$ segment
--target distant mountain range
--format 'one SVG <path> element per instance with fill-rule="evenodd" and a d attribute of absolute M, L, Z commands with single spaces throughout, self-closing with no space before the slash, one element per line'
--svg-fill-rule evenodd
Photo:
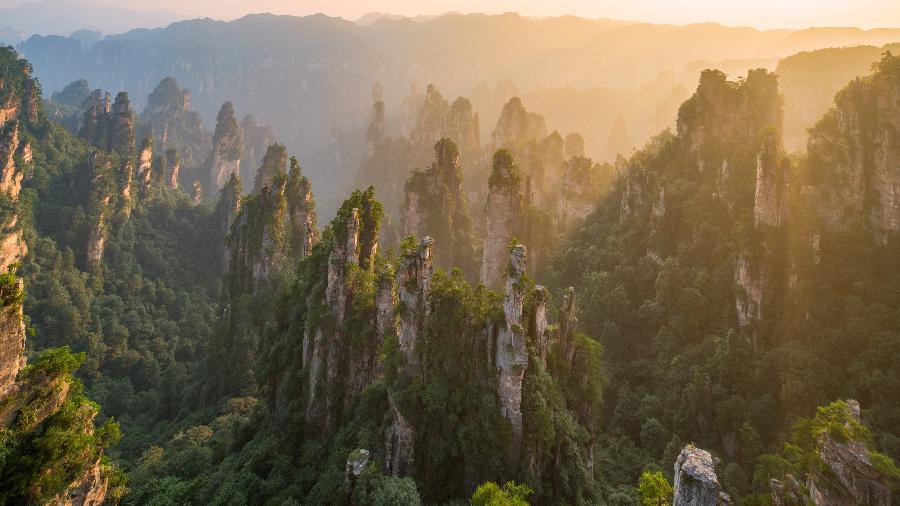
<path fill-rule="evenodd" d="M 81 30 L 97 31 L 106 34 L 115 34 L 138 28 L 153 28 L 165 26 L 184 17 L 168 11 L 136 11 L 86 0 L 43 0 L 24 3 L 16 7 L 0 9 L 0 43 L 15 44 L 34 34 L 49 35 L 68 35 Z"/>
<path fill-rule="evenodd" d="M 209 125 L 223 101 L 232 100 L 239 115 L 252 112 L 260 122 L 271 125 L 276 136 L 311 165 L 309 172 L 317 184 L 337 184 L 356 172 L 372 101 L 372 85 L 380 82 L 389 118 L 402 115 L 402 104 L 414 83 L 420 93 L 429 82 L 437 85 L 445 97 L 470 96 L 476 88 L 493 88 L 499 80 L 510 80 L 525 99 L 532 95 L 536 112 L 548 115 L 550 128 L 580 128 L 590 155 L 607 144 L 608 129 L 619 114 L 624 114 L 634 141 L 647 138 L 632 123 L 627 110 L 642 109 L 659 118 L 673 118 L 672 110 L 695 85 L 699 70 L 710 67 L 725 68 L 743 76 L 748 68 L 763 66 L 773 69 L 781 57 L 814 48 L 900 41 L 900 29 L 815 28 L 803 30 L 762 30 L 705 23 L 677 26 L 572 17 L 530 18 L 517 15 L 449 14 L 433 18 L 410 19 L 372 13 L 355 22 L 319 14 L 305 17 L 254 14 L 230 22 L 202 19 L 175 22 L 163 28 L 138 29 L 92 42 L 77 37 L 33 36 L 17 46 L 20 53 L 29 60 L 47 95 L 82 77 L 93 87 L 130 92 L 134 107 L 141 109 L 145 98 L 162 77 L 171 76 L 192 92 L 192 105 Z M 568 90 L 600 90 L 593 102 L 605 104 L 601 119 L 586 118 L 584 105 L 570 103 Z M 491 132 L 501 104 L 510 97 L 495 97 L 488 109 L 480 110 L 482 132 Z M 561 99 L 580 118 L 567 125 L 537 103 L 559 104 Z M 638 92 L 642 86 L 659 82 L 661 72 L 669 72 L 656 96 L 665 107 L 654 113 L 657 103 L 636 104 L 650 99 Z M 353 149 L 336 149 L 349 138 Z"/>

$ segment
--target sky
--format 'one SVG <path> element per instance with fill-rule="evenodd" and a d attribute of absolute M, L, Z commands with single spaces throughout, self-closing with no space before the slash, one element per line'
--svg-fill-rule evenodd
<path fill-rule="evenodd" d="M 233 19 L 252 12 L 271 12 L 280 14 L 307 15 L 319 12 L 352 20 L 370 12 L 382 12 L 411 16 L 423 14 L 440 14 L 448 11 L 493 13 L 514 12 L 530 16 L 575 15 L 588 18 L 609 18 L 657 23 L 682 24 L 696 22 L 717 22 L 732 26 L 752 26 L 758 28 L 804 28 L 812 26 L 900 27 L 900 0 L 682 0 L 676 1 L 652 0 L 251 0 L 95 0 L 104 3 L 137 10 L 165 9 L 188 17 L 210 17 L 218 19 Z M 21 4 L 25 0 L 0 0 L 0 7 L 11 7 Z"/>

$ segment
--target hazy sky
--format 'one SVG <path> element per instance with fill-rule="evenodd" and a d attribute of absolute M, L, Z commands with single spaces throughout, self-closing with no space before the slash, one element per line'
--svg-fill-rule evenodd
<path fill-rule="evenodd" d="M 605 17 L 649 22 L 682 24 L 692 22 L 713 21 L 728 25 L 747 25 L 761 28 L 825 26 L 900 27 L 900 0 L 680 0 L 676 1 L 652 0 L 379 0 L 151 0 L 95 0 L 99 2 L 138 10 L 165 9 L 192 17 L 205 16 L 222 19 L 231 19 L 252 12 L 268 12 L 303 15 L 319 12 L 351 19 L 373 11 L 407 15 L 434 14 L 450 11 L 499 13 L 513 11 L 526 15 L 543 16 L 571 14 L 591 18 Z M 0 8 L 22 4 L 23 0 L 0 0 Z"/>

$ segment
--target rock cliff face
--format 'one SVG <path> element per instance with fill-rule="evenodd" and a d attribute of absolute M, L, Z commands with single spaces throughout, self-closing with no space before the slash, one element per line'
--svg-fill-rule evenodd
<path fill-rule="evenodd" d="M 153 142 L 152 138 L 148 137 L 142 140 L 141 146 L 138 152 L 137 168 L 137 172 L 140 182 L 142 195 L 147 195 L 154 180 L 154 176 L 152 168 L 153 154 Z"/>
<path fill-rule="evenodd" d="M 682 450 L 677 459 L 674 468 L 674 495 L 673 506 L 714 506 L 721 504 L 720 499 L 721 488 L 718 481 L 712 456 L 707 451 L 688 445 Z"/>
<path fill-rule="evenodd" d="M 200 163 L 209 151 L 211 143 L 210 135 L 203 126 L 200 116 L 197 112 L 190 110 L 190 91 L 180 87 L 173 77 L 165 77 L 148 96 L 147 105 L 140 115 L 138 128 L 140 136 L 151 136 L 160 151 L 175 149 L 179 151 L 186 165 L 194 166 Z"/>
<path fill-rule="evenodd" d="M 436 264 L 448 270 L 458 267 L 467 272 L 474 272 L 475 252 L 472 221 L 469 214 L 468 203 L 463 187 L 463 180 L 459 154 L 456 144 L 448 138 L 443 138 L 434 145 L 435 161 L 427 171 L 414 171 L 407 180 L 405 186 L 405 198 L 402 215 L 404 236 L 414 235 L 419 237 L 432 236 L 440 254 L 436 256 Z"/>
<path fill-rule="evenodd" d="M 309 300 L 309 311 L 326 312 L 321 316 L 332 324 L 304 328 L 303 337 L 303 363 L 306 395 L 305 432 L 314 435 L 330 434 L 342 419 L 344 410 L 374 379 L 377 368 L 377 348 L 380 340 L 374 332 L 358 337 L 352 342 L 348 342 L 345 333 L 350 320 L 354 316 L 353 305 L 359 294 L 359 286 L 348 282 L 357 272 L 372 273 L 377 244 L 381 210 L 371 190 L 357 193 L 342 207 L 331 226 L 330 244 L 324 246 L 327 253 L 327 270 L 324 300 Z"/>
<path fill-rule="evenodd" d="M 243 151 L 241 157 L 242 163 L 241 168 L 242 172 L 241 175 L 242 180 L 249 181 L 253 179 L 255 174 L 251 172 L 264 163 L 263 159 L 268 147 L 275 143 L 276 139 L 272 129 L 268 126 L 259 124 L 252 115 L 246 115 L 241 121 L 240 125 L 243 137 Z"/>
<path fill-rule="evenodd" d="M 101 471 L 101 461 L 98 459 L 80 478 L 70 484 L 66 492 L 52 501 L 55 506 L 101 506 L 105 502 L 109 486 L 109 478 Z"/>
<path fill-rule="evenodd" d="M 585 219 L 595 208 L 600 199 L 602 192 L 608 187 L 613 175 L 613 166 L 596 164 L 589 158 L 578 155 L 574 155 L 563 164 L 558 202 L 555 219 L 557 224 L 563 228 L 568 229 Z"/>
<path fill-rule="evenodd" d="M 814 438 L 811 459 L 812 463 L 807 469 L 804 486 L 790 473 L 771 480 L 770 485 L 772 503 L 778 506 L 811 505 L 822 506 L 847 506 L 864 504 L 875 506 L 889 506 L 892 502 L 892 491 L 887 478 L 881 474 L 873 463 L 873 457 L 866 441 L 869 437 L 860 417 L 860 407 L 857 401 L 852 399 L 845 401 L 839 401 L 819 410 L 811 425 L 822 428 Z"/>
<path fill-rule="evenodd" d="M 514 96 L 504 106 L 495 128 L 491 136 L 491 144 L 494 149 L 504 148 L 514 150 L 536 139 L 541 139 L 547 136 L 546 120 L 538 114 L 527 112 L 520 98 Z"/>
<path fill-rule="evenodd" d="M 11 204 L 13 212 L 4 212 L 0 219 L 0 274 L 5 274 L 15 270 L 17 264 L 27 251 L 16 211 L 22 180 L 31 160 L 30 146 L 21 140 L 21 129 L 35 123 L 38 119 L 32 94 L 36 86 L 30 75 L 30 67 L 21 60 L 14 60 L 21 72 L 10 72 L 0 71 L 0 201 Z M 0 400 L 14 389 L 14 382 L 19 371 L 24 366 L 25 328 L 22 311 L 22 282 L 14 278 L 10 280 L 5 280 L 0 288 L 2 303 L 0 310 Z"/>
<path fill-rule="evenodd" d="M 109 124 L 108 136 L 108 141 L 106 146 L 95 144 L 96 146 L 118 154 L 123 164 L 132 160 L 135 150 L 135 125 L 134 116 L 131 110 L 127 92 L 119 92 L 116 96 L 109 116 L 106 120 Z"/>
<path fill-rule="evenodd" d="M 288 260 L 296 261 L 309 253 L 318 236 L 315 224 L 314 203 L 309 183 L 299 172 L 299 168 L 295 164 L 290 174 L 286 174 L 283 167 L 253 196 L 240 200 L 240 181 L 234 172 L 221 194 L 219 207 L 222 226 L 228 230 L 226 245 L 228 260 L 228 294 L 253 293 L 261 288 L 271 276 L 285 268 Z"/>
<path fill-rule="evenodd" d="M 240 174 L 241 157 L 243 148 L 243 137 L 240 127 L 235 118 L 232 102 L 225 102 L 219 111 L 212 143 L 212 151 L 206 164 L 207 169 L 205 186 L 214 191 L 219 189 L 229 180 L 231 173 Z"/>
<path fill-rule="evenodd" d="M 856 79 L 836 95 L 834 107 L 811 129 L 807 148 L 809 168 L 814 178 L 804 190 L 817 208 L 825 227 L 831 230 L 841 230 L 858 223 L 865 227 L 883 243 L 889 235 L 900 231 L 900 203 L 898 193 L 900 186 L 900 171 L 896 170 L 900 162 L 900 104 L 900 80 L 894 59 L 888 56 L 878 66 L 878 72 L 869 77 Z"/>
<path fill-rule="evenodd" d="M 789 176 L 789 163 L 780 154 L 779 140 L 774 132 L 769 132 L 765 136 L 760 148 L 757 161 L 754 207 L 754 222 L 757 227 L 764 225 L 774 227 L 780 226 L 787 209 L 787 183 Z"/>
<path fill-rule="evenodd" d="M 511 422 L 513 434 L 513 461 L 517 463 L 521 449 L 522 429 L 522 383 L 528 363 L 525 338 L 525 319 L 523 313 L 524 300 L 526 295 L 523 280 L 527 250 L 524 245 L 519 244 L 512 248 L 506 276 L 503 304 L 505 325 L 499 327 L 493 347 L 495 354 L 494 362 L 499 375 L 498 390 L 502 415 Z"/>
<path fill-rule="evenodd" d="M 178 184 L 181 167 L 181 159 L 180 154 L 177 149 L 171 148 L 166 150 L 165 155 L 164 173 L 163 177 L 165 185 L 169 188 L 174 190 L 178 188 Z"/>
<path fill-rule="evenodd" d="M 738 87 L 728 82 L 725 74 L 717 70 L 707 70 L 702 72 L 696 93 L 680 107 L 677 123 L 677 134 L 684 138 L 700 160 L 708 162 L 712 153 L 700 150 L 705 146 L 710 147 L 716 143 L 741 143 L 754 138 L 763 128 L 774 127 L 780 138 L 783 113 L 777 87 L 777 77 L 764 69 L 749 70 L 746 81 Z"/>
<path fill-rule="evenodd" d="M 257 194 L 263 186 L 272 180 L 277 174 L 286 172 L 288 160 L 287 151 L 283 144 L 274 143 L 267 147 L 262 163 L 255 176 L 252 193 Z"/>
<path fill-rule="evenodd" d="M 75 381 L 68 372 L 44 367 L 40 356 L 36 364 L 25 369 L 25 326 L 23 313 L 24 283 L 15 277 L 16 266 L 27 251 L 17 224 L 18 202 L 21 179 L 31 162 L 31 149 L 20 140 L 24 130 L 34 128 L 29 134 L 47 126 L 40 123 L 46 120 L 39 114 L 40 94 L 38 84 L 30 77 L 30 66 L 23 60 L 19 60 L 11 49 L 0 49 L 0 182 L 0 200 L 12 205 L 4 211 L 0 225 L 0 316 L 0 427 L 4 432 L 4 446 L 7 458 L 14 456 L 24 448 L 34 448 L 32 439 L 48 430 L 44 425 L 69 399 Z M 101 448 L 88 446 L 81 457 L 95 465 L 84 465 L 79 461 L 63 462 L 63 457 L 52 455 L 54 451 L 65 452 L 53 447 L 44 448 L 51 457 L 28 455 L 32 460 L 27 464 L 37 468 L 41 474 L 54 476 L 67 481 L 69 476 L 84 471 L 83 475 L 68 485 L 60 496 L 51 500 L 50 504 L 99 505 L 106 499 L 108 477 L 100 466 Z M 84 435 L 92 435 L 94 430 L 93 420 L 97 413 L 93 404 L 73 405 L 74 412 L 67 415 Z M 32 504 L 37 498 L 12 495 L 14 501 Z M 25 484 L 31 488 L 39 484 Z M 17 492 L 4 490 L 4 494 Z"/>
<path fill-rule="evenodd" d="M 873 506 L 890 506 L 892 492 L 889 484 L 873 465 L 866 443 L 852 435 L 851 423 L 861 423 L 859 402 L 852 400 L 845 401 L 848 413 L 847 427 L 852 436 L 844 440 L 825 432 L 817 442 L 817 452 L 828 471 L 819 471 L 807 477 L 807 486 L 812 503 L 816 505 L 854 505 L 865 504 Z"/>
<path fill-rule="evenodd" d="M 399 319 L 399 325 L 398 334 L 400 351 L 404 357 L 406 366 L 406 373 L 411 376 L 415 376 L 420 373 L 416 347 L 424 328 L 424 319 L 428 317 L 430 311 L 429 302 L 431 279 L 433 272 L 433 240 L 426 236 L 414 250 L 405 252 L 397 273 L 398 299 L 404 309 Z"/>
<path fill-rule="evenodd" d="M 521 177 L 511 155 L 506 150 L 501 150 L 494 154 L 492 173 L 489 182 L 489 188 L 485 211 L 486 218 L 485 239 L 481 267 L 480 281 L 489 287 L 495 288 L 499 286 L 507 264 L 503 259 L 512 239 L 524 229 L 526 197 L 523 193 Z"/>
<path fill-rule="evenodd" d="M 102 152 L 93 151 L 89 159 L 89 169 L 91 177 L 91 189 L 89 205 L 89 219 L 90 226 L 86 240 L 84 266 L 88 271 L 95 271 L 100 268 L 105 248 L 109 225 L 108 221 L 111 215 L 110 206 L 115 189 L 115 182 L 109 157 Z"/>

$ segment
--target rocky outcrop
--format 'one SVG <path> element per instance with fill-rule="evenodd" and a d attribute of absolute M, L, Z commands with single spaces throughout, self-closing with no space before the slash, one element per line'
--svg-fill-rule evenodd
<path fill-rule="evenodd" d="M 24 282 L 14 276 L 17 263 L 25 255 L 25 247 L 18 226 L 17 205 L 22 175 L 31 159 L 31 149 L 21 145 L 20 136 L 28 129 L 35 127 L 30 133 L 39 132 L 44 120 L 39 113 L 41 99 L 38 85 L 30 76 L 30 65 L 17 58 L 11 48 L 0 49 L 0 170 L 0 198 L 9 204 L 0 224 L 0 297 L 0 428 L 4 433 L 5 464 L 7 470 L 31 466 L 33 471 L 59 480 L 59 489 L 72 478 L 79 475 L 58 497 L 51 500 L 51 504 L 99 505 L 105 500 L 108 479 L 100 466 L 102 448 L 93 444 L 82 444 L 81 453 L 74 458 L 55 446 L 69 444 L 45 438 L 50 431 L 45 423 L 69 400 L 71 409 L 55 427 L 64 434 L 73 429 L 89 436 L 93 434 L 97 407 L 80 396 L 69 397 L 75 383 L 68 366 L 43 360 L 41 355 L 30 368 L 25 368 L 25 344 L 26 332 L 23 312 Z M 27 504 L 37 503 L 37 497 L 48 490 L 30 490 L 38 484 L 18 483 L 19 491 L 4 490 L 7 502 Z M 41 456 L 32 453 L 37 438 L 43 438 Z M 24 451 L 27 462 L 14 460 Z"/>
<path fill-rule="evenodd" d="M 564 158 L 567 160 L 576 157 L 584 157 L 585 153 L 584 148 L 584 139 L 578 132 L 571 132 L 566 135 L 564 142 Z"/>
<path fill-rule="evenodd" d="M 428 84 L 423 102 L 415 125 L 410 134 L 410 142 L 415 152 L 413 160 L 414 166 L 427 163 L 427 155 L 431 146 L 440 139 L 446 136 L 450 106 L 449 102 L 445 99 L 435 85 Z"/>
<path fill-rule="evenodd" d="M 720 499 L 721 488 L 716 475 L 713 458 L 708 451 L 697 448 L 692 445 L 687 445 L 678 456 L 674 468 L 674 495 L 673 506 L 714 506 L 724 503 Z"/>
<path fill-rule="evenodd" d="M 398 299 L 403 309 L 401 313 L 398 336 L 400 350 L 405 360 L 407 374 L 413 376 L 417 374 L 419 362 L 416 353 L 416 346 L 424 327 L 424 319 L 428 317 L 429 311 L 428 301 L 433 270 L 432 248 L 434 244 L 432 238 L 425 236 L 414 250 L 404 252 L 397 274 Z"/>
<path fill-rule="evenodd" d="M 153 142 L 152 138 L 148 137 L 142 140 L 141 146 L 138 152 L 137 173 L 140 181 L 142 194 L 145 195 L 150 191 L 154 176 L 152 168 L 153 154 Z"/>
<path fill-rule="evenodd" d="M 757 321 L 761 318 L 762 310 L 763 294 L 766 282 L 765 271 L 759 266 L 761 262 L 741 252 L 737 257 L 735 272 L 735 283 L 737 287 L 737 292 L 735 298 L 735 308 L 739 327 L 744 328 L 751 326 L 753 322 Z"/>
<path fill-rule="evenodd" d="M 38 120 L 34 95 L 36 85 L 30 75 L 31 68 L 28 64 L 3 50 L 0 61 L 0 200 L 12 206 L 13 212 L 4 212 L 0 219 L 0 274 L 12 274 L 27 251 L 16 211 L 22 180 L 31 160 L 31 150 L 29 145 L 22 141 L 23 130 Z M 0 403 L 15 387 L 16 376 L 25 364 L 25 328 L 22 309 L 23 283 L 12 276 L 5 276 L 0 282 Z"/>
<path fill-rule="evenodd" d="M 769 132 L 764 137 L 757 160 L 754 206 L 754 223 L 757 228 L 762 225 L 777 227 L 781 225 L 787 206 L 787 182 L 789 170 L 787 159 L 781 156 L 779 142 L 774 132 Z"/>
<path fill-rule="evenodd" d="M 536 285 L 534 291 L 534 304 L 529 327 L 532 331 L 539 358 L 545 366 L 549 350 L 550 342 L 550 337 L 548 331 L 547 305 L 549 296 L 546 288 L 541 285 Z"/>
<path fill-rule="evenodd" d="M 478 113 L 474 109 L 469 99 L 459 96 L 451 105 L 447 117 L 444 136 L 454 140 L 458 146 L 463 157 L 469 163 L 474 163 L 477 156 L 481 149 L 480 129 Z"/>
<path fill-rule="evenodd" d="M 206 163 L 207 171 L 207 187 L 217 191 L 229 180 L 231 173 L 240 174 L 240 169 L 243 146 L 243 138 L 241 130 L 235 118 L 232 102 L 225 102 L 221 107 L 217 117 L 217 121 L 212 143 L 212 151 Z"/>
<path fill-rule="evenodd" d="M 463 187 L 463 179 L 459 151 L 455 143 L 447 138 L 443 138 L 434 145 L 435 160 L 426 171 L 413 171 L 406 181 L 404 188 L 405 197 L 402 215 L 404 236 L 432 236 L 437 247 L 435 264 L 449 271 L 457 267 L 470 274 L 475 270 L 475 249 L 472 219 L 469 213 L 468 202 Z"/>
<path fill-rule="evenodd" d="M 21 182 L 24 176 L 24 167 L 20 167 L 16 162 L 16 155 L 20 155 L 27 149 L 28 153 L 31 149 L 20 143 L 19 128 L 18 122 L 12 122 L 8 126 L 0 127 L 0 191 L 10 196 L 14 199 L 17 199 L 21 186 Z"/>
<path fill-rule="evenodd" d="M 129 162 L 133 159 L 135 150 L 135 123 L 134 116 L 131 110 L 127 92 L 119 92 L 116 96 L 109 116 L 107 120 L 109 124 L 108 141 L 106 146 L 98 145 L 96 146 L 118 154 L 120 158 L 120 162 L 124 164 L 126 160 Z"/>
<path fill-rule="evenodd" d="M 219 226 L 219 232 L 223 242 L 223 255 L 222 272 L 229 272 L 232 253 L 231 249 L 226 245 L 233 225 L 241 210 L 242 186 L 240 178 L 237 174 L 232 174 L 228 182 L 221 190 L 215 213 Z"/>
<path fill-rule="evenodd" d="M 83 476 L 71 484 L 63 495 L 51 501 L 54 506 L 101 506 L 105 502 L 109 486 L 109 478 L 101 471 L 101 461 L 98 459 L 94 464 L 87 469 Z"/>
<path fill-rule="evenodd" d="M 494 155 L 492 172 L 489 182 L 489 190 L 485 210 L 486 219 L 485 238 L 480 275 L 480 281 L 487 286 L 493 288 L 499 287 L 507 264 L 503 259 L 511 241 L 524 227 L 526 199 L 522 192 L 522 180 L 509 152 L 501 149 Z"/>
<path fill-rule="evenodd" d="M 278 174 L 286 172 L 288 160 L 287 150 L 283 144 L 274 143 L 267 147 L 262 163 L 255 176 L 252 193 L 257 194 L 263 186 L 268 183 Z"/>
<path fill-rule="evenodd" d="M 191 198 L 192 201 L 195 205 L 199 205 L 202 201 L 203 197 L 203 188 L 201 182 L 196 180 L 192 183 Z"/>
<path fill-rule="evenodd" d="M 95 272 L 100 267 L 105 249 L 105 245 L 108 234 L 108 220 L 110 216 L 110 203 L 112 199 L 113 189 L 115 185 L 109 158 L 99 151 L 95 151 L 90 154 L 89 163 L 91 178 L 91 195 L 89 205 L 89 229 L 87 233 L 84 260 L 84 269 Z"/>
<path fill-rule="evenodd" d="M 240 183 L 237 174 L 233 173 L 228 185 L 223 189 L 218 208 L 219 219 L 223 228 L 228 230 L 226 244 L 228 259 L 225 264 L 229 268 L 228 283 L 228 293 L 233 295 L 253 293 L 263 287 L 271 276 L 285 268 L 288 259 L 295 260 L 309 254 L 318 234 L 315 224 L 314 203 L 308 181 L 300 175 L 299 168 L 295 168 L 290 177 L 282 170 L 260 189 L 259 193 L 240 201 Z"/>
<path fill-rule="evenodd" d="M 352 497 L 356 484 L 368 465 L 370 460 L 370 451 L 366 449 L 356 449 L 349 454 L 345 466 L 345 487 L 348 492 L 348 497 Z"/>
<path fill-rule="evenodd" d="M 276 142 L 276 138 L 271 128 L 266 125 L 259 124 L 252 115 L 245 115 L 240 124 L 243 137 L 243 151 L 241 157 L 242 180 L 250 181 L 254 175 L 251 171 L 263 163 L 264 156 L 268 147 Z"/>
<path fill-rule="evenodd" d="M 698 164 L 708 165 L 713 160 L 706 160 L 700 149 L 709 142 L 729 145 L 752 141 L 758 132 L 767 127 L 772 127 L 780 138 L 783 114 L 776 76 L 763 69 L 750 70 L 742 83 L 730 83 L 723 72 L 716 70 L 703 71 L 695 94 L 680 107 L 677 122 L 677 134 L 687 142 L 690 150 L 698 156 Z"/>
<path fill-rule="evenodd" d="M 565 230 L 584 220 L 595 209 L 607 180 L 612 177 L 612 167 L 608 165 L 604 166 L 595 163 L 589 158 L 574 156 L 563 163 L 560 185 L 560 189 L 556 213 L 556 223 Z"/>
<path fill-rule="evenodd" d="M 14 389 L 14 384 L 17 374 L 25 366 L 25 329 L 21 301 L 16 301 L 17 295 L 22 293 L 23 288 L 22 281 L 18 280 L 10 284 L 0 287 L 0 298 L 13 301 L 0 307 L 0 400 Z"/>
<path fill-rule="evenodd" d="M 26 153 L 30 153 L 30 147 L 26 144 L 21 142 L 19 133 L 20 123 L 14 120 L 4 127 L 0 127 L 0 193 L 0 197 L 14 204 L 18 201 L 21 184 L 27 166 L 30 162 L 30 156 L 22 156 Z M 27 248 L 18 224 L 18 216 L 14 213 L 1 218 L 0 227 L 0 273 L 6 272 L 26 254 Z"/>
<path fill-rule="evenodd" d="M 153 91 L 149 94 L 146 107 L 140 114 L 138 129 L 141 136 L 151 136 L 160 151 L 172 149 L 178 150 L 187 166 L 195 166 L 202 162 L 210 148 L 211 142 L 210 135 L 203 126 L 200 116 L 197 112 L 190 110 L 190 91 L 180 87 L 173 77 L 163 78 Z"/>
<path fill-rule="evenodd" d="M 305 430 L 311 434 L 326 434 L 331 432 L 342 418 L 343 410 L 373 381 L 377 369 L 377 350 L 369 347 L 357 351 L 356 358 L 351 364 L 343 326 L 357 291 L 346 281 L 350 273 L 358 269 L 369 271 L 373 268 L 374 255 L 377 250 L 379 220 L 377 204 L 371 190 L 364 193 L 358 192 L 344 206 L 332 225 L 332 233 L 327 262 L 327 282 L 324 293 L 324 306 L 315 307 L 315 311 L 325 310 L 333 324 L 304 329 L 303 344 L 303 363 L 306 375 L 306 398 Z"/>
<path fill-rule="evenodd" d="M 505 318 L 505 326 L 501 326 L 498 330 L 493 348 L 495 352 L 495 363 L 499 378 L 498 383 L 498 392 L 502 415 L 511 422 L 513 434 L 513 461 L 517 461 L 521 449 L 522 427 L 522 383 L 528 362 L 526 350 L 523 310 L 526 293 L 523 281 L 527 251 L 524 245 L 518 244 L 512 248 L 509 259 L 504 292 L 503 306 Z"/>
<path fill-rule="evenodd" d="M 312 193 L 310 180 L 302 174 L 297 158 L 293 157 L 290 160 L 290 168 L 286 192 L 287 197 L 290 238 L 294 256 L 304 257 L 311 254 L 313 246 L 319 239 L 315 200 Z"/>
<path fill-rule="evenodd" d="M 843 230 L 856 223 L 862 223 L 880 242 L 886 242 L 888 236 L 900 231 L 900 151 L 900 106 L 897 99 L 900 95 L 900 84 L 890 66 L 898 57 L 887 54 L 876 66 L 876 72 L 869 77 L 856 79 L 835 96 L 834 106 L 810 131 L 807 149 L 809 166 L 817 176 L 804 190 L 828 230 Z"/>
<path fill-rule="evenodd" d="M 847 417 L 847 428 L 851 435 L 845 439 L 838 438 L 828 432 L 824 432 L 817 442 L 817 452 L 828 471 L 818 471 L 810 475 L 807 480 L 810 501 L 817 506 L 832 505 L 836 506 L 865 504 L 873 506 L 890 506 L 892 498 L 892 491 L 888 482 L 873 465 L 866 443 L 854 435 L 850 424 L 861 424 L 859 403 L 853 399 L 846 401 Z"/>
<path fill-rule="evenodd" d="M 491 146 L 495 149 L 505 148 L 514 151 L 534 140 L 543 138 L 547 136 L 546 120 L 541 116 L 527 111 L 519 97 L 512 97 L 504 106 L 495 128 L 491 136 Z"/>
<path fill-rule="evenodd" d="M 178 179 L 181 168 L 181 156 L 177 149 L 171 148 L 166 150 L 165 155 L 164 173 L 163 177 L 165 185 L 170 189 L 174 190 L 178 188 Z"/>
<path fill-rule="evenodd" d="M 401 477 L 409 476 L 413 474 L 415 464 L 414 455 L 415 432 L 413 428 L 402 415 L 393 401 L 389 396 L 391 421 L 385 430 L 385 445 L 384 466 L 386 474 Z"/>

